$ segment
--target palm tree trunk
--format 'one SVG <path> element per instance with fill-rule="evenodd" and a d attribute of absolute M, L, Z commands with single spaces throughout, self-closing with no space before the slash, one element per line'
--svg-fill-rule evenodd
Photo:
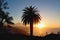
<path fill-rule="evenodd" d="M 33 22 L 31 20 L 30 25 L 30 36 L 33 36 Z"/>

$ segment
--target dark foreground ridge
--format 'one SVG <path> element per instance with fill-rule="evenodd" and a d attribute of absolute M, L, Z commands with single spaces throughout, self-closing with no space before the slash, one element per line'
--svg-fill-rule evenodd
<path fill-rule="evenodd" d="M 44 37 L 40 37 L 34 36 L 32 37 L 23 35 L 17 34 L 8 34 L 10 33 L 6 34 L 8 33 L 2 33 L 4 34 L 0 34 L 0 40 L 60 40 L 60 34 L 51 34 Z"/>

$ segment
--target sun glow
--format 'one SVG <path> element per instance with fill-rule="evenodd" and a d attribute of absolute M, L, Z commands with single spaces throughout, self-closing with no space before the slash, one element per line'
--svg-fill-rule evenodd
<path fill-rule="evenodd" d="M 40 23 L 38 23 L 37 26 L 39 28 L 44 28 L 44 24 Z"/>
<path fill-rule="evenodd" d="M 34 25 L 34 27 L 41 28 L 39 29 L 46 28 L 46 23 L 43 21 L 40 22 Z"/>

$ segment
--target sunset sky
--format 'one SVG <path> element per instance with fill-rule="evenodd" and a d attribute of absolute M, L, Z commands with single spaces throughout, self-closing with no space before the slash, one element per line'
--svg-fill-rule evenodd
<path fill-rule="evenodd" d="M 60 0 L 5 0 L 8 2 L 10 9 L 7 11 L 9 11 L 11 16 L 13 16 L 14 20 L 12 20 L 16 23 L 21 22 L 21 18 L 23 10 L 22 12 L 22 8 L 23 9 L 27 6 L 33 5 L 31 6 L 36 6 L 39 11 L 40 11 L 39 14 L 40 14 L 42 18 L 41 22 L 42 21 L 43 24 L 44 22 L 44 25 L 48 27 L 48 26 L 51 27 L 60 27 Z"/>
<path fill-rule="evenodd" d="M 58 28 L 60 28 L 60 0 L 6 0 L 8 2 L 9 5 L 8 5 L 10 9 L 7 10 L 10 13 L 10 16 L 12 16 L 14 19 L 13 22 L 16 23 L 17 25 L 16 26 L 18 26 L 18 29 L 19 27 L 21 28 L 20 26 L 21 26 L 21 24 L 19 24 L 19 23 L 21 23 L 21 16 L 22 16 L 23 12 L 22 10 L 26 7 L 32 5 L 32 6 L 36 6 L 39 11 L 39 13 L 41 15 L 42 18 L 41 23 L 40 25 L 38 25 L 39 26 L 37 31 L 36 28 L 34 28 L 34 33 L 32 34 L 37 33 L 39 29 L 39 32 L 41 32 L 41 33 L 46 33 L 46 30 L 47 32 L 52 32 L 53 31 L 53 32 L 56 32 L 58 30 L 59 31 L 59 29 Z M 45 28 L 46 29 L 40 30 L 41 27 L 40 26 L 45 26 L 43 28 Z M 22 30 L 27 30 L 26 28 L 24 29 L 23 27 Z M 57 29 L 52 29 L 52 28 L 57 28 Z M 47 29 L 47 28 L 50 28 L 50 29 Z M 18 23 L 18 24 L 17 24 Z M 20 25 L 20 26 L 19 25 Z M 39 28 L 40 27 L 40 28 Z M 28 29 L 29 30 L 29 29 Z M 35 31 L 36 30 L 36 31 Z M 38 34 L 39 34 L 39 33 Z M 36 34 L 35 35 L 36 35 Z"/>
<path fill-rule="evenodd" d="M 7 1 L 9 5 L 8 5 L 10 9 L 8 9 L 8 12 L 10 12 L 10 17 L 11 15 L 14 19 L 14 21 L 13 19 L 14 23 L 19 23 L 20 22 L 21 24 L 21 17 L 23 13 L 22 14 L 23 11 L 22 10 L 27 6 L 31 6 L 29 5 L 36 6 L 39 11 L 40 11 L 39 14 L 40 14 L 42 18 L 41 22 L 47 27 L 50 28 L 51 27 L 55 28 L 53 27 L 57 28 L 55 27 L 60 27 L 60 0 L 5 0 Z"/>

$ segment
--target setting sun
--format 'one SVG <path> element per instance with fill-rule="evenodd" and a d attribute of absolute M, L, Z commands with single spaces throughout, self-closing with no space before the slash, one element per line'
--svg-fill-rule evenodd
<path fill-rule="evenodd" d="M 36 25 L 38 26 L 36 27 L 40 28 L 44 28 L 44 24 L 40 23 Z"/>
<path fill-rule="evenodd" d="M 39 24 L 35 24 L 34 26 L 40 28 L 40 29 L 45 27 L 45 24 L 43 23 L 37 23 Z"/>
<path fill-rule="evenodd" d="M 40 23 L 38 24 L 37 25 L 38 28 L 43 28 L 44 26 L 44 24 Z"/>
<path fill-rule="evenodd" d="M 41 29 L 41 28 L 45 28 L 46 27 L 46 23 L 45 25 L 44 21 L 43 21 L 39 22 L 39 23 L 34 25 L 34 27 L 37 27 Z"/>

